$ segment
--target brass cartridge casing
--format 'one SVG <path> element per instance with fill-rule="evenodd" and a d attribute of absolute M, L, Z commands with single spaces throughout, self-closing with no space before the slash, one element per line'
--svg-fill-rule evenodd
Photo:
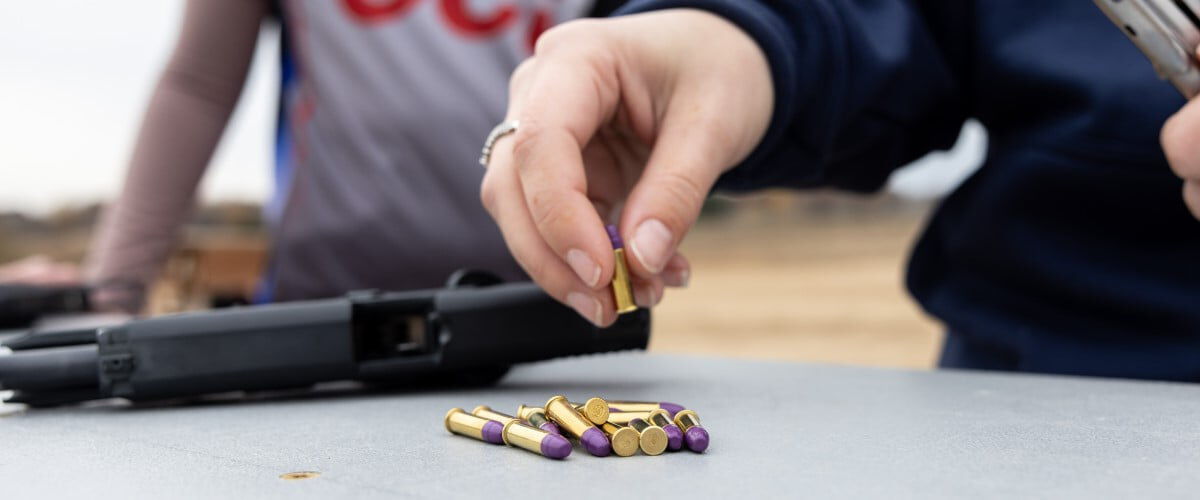
<path fill-rule="evenodd" d="M 544 438 L 550 434 L 543 431 L 526 425 L 517 420 L 513 419 L 504 425 L 502 436 L 505 443 L 510 446 L 517 447 L 542 455 L 542 451 L 541 444 Z"/>
<path fill-rule="evenodd" d="M 540 429 L 542 429 L 542 426 L 546 423 L 550 423 L 550 420 L 548 419 L 543 411 L 539 411 L 535 412 L 531 412 L 526 420 L 530 426 Z"/>
<path fill-rule="evenodd" d="M 629 427 L 625 427 L 606 422 L 599 427 L 610 439 L 614 453 L 619 456 L 626 457 L 634 455 L 638 451 L 640 439 L 637 431 Z"/>
<path fill-rule="evenodd" d="M 668 411 L 661 409 L 659 409 L 654 411 L 650 412 L 646 420 L 651 423 L 665 429 L 666 426 L 674 424 Z"/>
<path fill-rule="evenodd" d="M 482 441 L 486 441 L 483 434 L 483 429 L 489 420 L 466 413 L 462 408 L 453 408 L 446 413 L 444 424 L 446 428 L 449 432 L 473 438 Z"/>
<path fill-rule="evenodd" d="M 636 418 L 649 419 L 651 415 L 651 412 L 634 411 L 632 412 L 611 412 L 608 416 L 608 422 L 620 425 L 628 425 L 630 421 Z"/>
<path fill-rule="evenodd" d="M 544 407 L 533 406 L 521 404 L 517 407 L 516 417 L 520 419 L 528 420 L 530 414 L 538 412 L 544 413 Z"/>
<path fill-rule="evenodd" d="M 576 438 L 581 438 L 586 431 L 596 428 L 589 419 L 588 419 L 578 411 L 568 401 L 565 396 L 558 395 L 551 398 L 545 405 L 545 412 L 548 418 L 556 423 L 569 435 Z"/>
<path fill-rule="evenodd" d="M 695 412 L 691 410 L 683 410 L 676 414 L 674 421 L 681 430 L 686 433 L 690 428 L 700 426 L 700 422 Z"/>
<path fill-rule="evenodd" d="M 573 406 L 590 421 L 595 425 L 599 425 L 607 421 L 610 413 L 607 401 L 598 397 L 593 397 L 582 403 L 571 402 L 570 404 Z"/>
<path fill-rule="evenodd" d="M 615 306 L 617 314 L 623 314 L 635 311 L 638 308 L 635 302 L 630 276 L 626 260 L 625 253 L 623 248 L 614 248 L 615 263 L 614 275 L 612 285 Z"/>
<path fill-rule="evenodd" d="M 648 455 L 660 455 L 665 451 L 668 445 L 668 437 L 664 429 L 656 425 L 650 423 L 643 419 L 638 418 L 630 421 L 629 427 L 637 431 L 639 435 L 639 445 L 643 452 Z"/>
<path fill-rule="evenodd" d="M 502 424 L 506 424 L 517 419 L 516 417 L 498 412 L 485 405 L 481 405 L 474 408 L 471 413 L 475 416 L 482 418 L 499 422 Z"/>
<path fill-rule="evenodd" d="M 660 409 L 660 404 L 655 402 L 620 401 L 609 401 L 608 404 L 611 409 L 620 412 L 644 412 L 648 413 L 656 409 Z"/>

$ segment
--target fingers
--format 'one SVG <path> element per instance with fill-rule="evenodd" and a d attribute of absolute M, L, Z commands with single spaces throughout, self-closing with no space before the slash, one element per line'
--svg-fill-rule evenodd
<path fill-rule="evenodd" d="M 544 129 L 539 124 L 525 129 L 523 121 L 523 128 L 514 142 L 513 154 L 523 198 L 533 223 L 532 234 L 541 238 L 557 259 L 565 261 L 582 284 L 594 289 L 610 282 L 613 270 L 612 247 L 596 209 L 587 195 L 587 187 L 579 144 L 561 128 Z"/>
<path fill-rule="evenodd" d="M 1165 123 L 1160 136 L 1161 143 L 1169 163 L 1173 171 L 1182 178 L 1190 180 L 1200 180 L 1200 99 L 1194 99 L 1185 106 Z"/>
<path fill-rule="evenodd" d="M 641 179 L 631 192 L 624 210 L 622 224 L 633 257 L 631 264 L 634 273 L 643 278 L 664 273 L 675 255 L 677 247 L 698 216 L 703 203 L 720 173 L 726 167 L 718 159 L 726 155 L 712 151 L 720 133 L 704 123 L 717 123 L 693 115 L 693 107 L 684 112 L 667 118 Z M 687 266 L 685 260 L 674 267 L 672 281 L 685 283 L 687 277 L 680 271 Z"/>
<path fill-rule="evenodd" d="M 1195 218 L 1200 219 L 1200 181 L 1193 180 L 1185 181 L 1183 191 L 1184 189 L 1184 200 L 1191 213 Z"/>
<path fill-rule="evenodd" d="M 512 166 L 511 148 L 497 148 L 484 179 L 481 197 L 484 205 L 500 228 L 510 252 L 518 263 L 549 295 L 571 307 L 587 320 L 599 326 L 606 326 L 615 321 L 615 308 L 611 294 L 606 290 L 594 290 L 585 285 L 575 274 L 563 259 L 558 258 L 553 251 L 540 237 L 525 205 L 516 173 Z"/>
<path fill-rule="evenodd" d="M 1200 99 L 1193 99 L 1164 124 L 1160 137 L 1163 149 L 1171 168 L 1175 174 L 1184 179 L 1183 196 L 1186 205 L 1194 217 L 1200 219 Z"/>
<path fill-rule="evenodd" d="M 669 261 L 661 276 L 663 281 L 666 286 L 681 288 L 685 288 L 690 284 L 691 270 L 690 264 L 682 254 L 676 253 Z"/>
<path fill-rule="evenodd" d="M 584 167 L 583 150 L 602 123 L 608 118 L 616 101 L 615 90 L 599 92 L 596 73 L 590 70 L 586 59 L 557 57 L 552 54 L 540 56 L 541 61 L 527 81 L 521 109 L 516 112 L 521 125 L 513 140 L 513 159 L 526 205 L 538 234 L 559 259 L 563 260 L 585 286 L 596 289 L 610 282 L 613 271 L 612 248 L 595 205 L 589 195 L 588 179 Z"/>

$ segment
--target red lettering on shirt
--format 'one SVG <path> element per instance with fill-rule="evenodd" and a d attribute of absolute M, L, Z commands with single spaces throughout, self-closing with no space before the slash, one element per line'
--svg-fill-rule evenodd
<path fill-rule="evenodd" d="M 353 15 L 357 20 L 371 23 L 384 21 L 396 17 L 403 17 L 406 13 L 421 0 L 343 0 L 343 4 Z"/>
<path fill-rule="evenodd" d="M 440 0 L 440 9 L 451 27 L 468 36 L 488 36 L 493 35 L 503 30 L 515 21 L 517 14 L 517 8 L 512 5 L 504 5 L 487 14 L 472 13 L 466 4 L 466 0 Z"/>

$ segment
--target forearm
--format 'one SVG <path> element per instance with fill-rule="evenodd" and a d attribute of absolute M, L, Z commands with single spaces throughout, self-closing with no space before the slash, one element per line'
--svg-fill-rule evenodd
<path fill-rule="evenodd" d="M 179 229 L 190 213 L 196 189 L 239 96 L 257 38 L 259 25 L 266 11 L 266 2 L 239 0 L 202 0 L 189 3 L 180 37 L 150 101 L 141 126 L 122 190 L 117 200 L 107 209 L 91 248 L 87 266 L 88 281 L 99 284 L 118 283 L 123 286 L 148 287 L 160 271 L 175 241 Z M 137 295 L 121 308 L 139 309 L 142 298 Z"/>

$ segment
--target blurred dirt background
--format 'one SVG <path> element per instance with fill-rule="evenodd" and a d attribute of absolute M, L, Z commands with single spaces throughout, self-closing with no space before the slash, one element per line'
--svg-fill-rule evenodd
<path fill-rule="evenodd" d="M 903 289 L 903 270 L 910 248 L 930 207 L 927 203 L 910 202 L 886 195 L 866 198 L 824 193 L 806 194 L 774 192 L 738 200 L 719 198 L 709 203 L 701 220 L 682 248 L 694 266 L 690 288 L 670 291 L 655 312 L 652 351 L 705 354 L 750 358 L 798 360 L 870 365 L 924 368 L 932 366 L 942 336 L 939 326 L 923 314 Z M 179 248 L 152 294 L 151 313 L 206 307 L 212 300 L 250 294 L 261 270 L 265 244 L 257 205 L 228 203 L 198 209 Z M 0 214 L 0 263 L 38 252 L 67 260 L 81 260 L 100 209 L 96 206 L 65 209 L 39 218 L 15 213 Z"/>

